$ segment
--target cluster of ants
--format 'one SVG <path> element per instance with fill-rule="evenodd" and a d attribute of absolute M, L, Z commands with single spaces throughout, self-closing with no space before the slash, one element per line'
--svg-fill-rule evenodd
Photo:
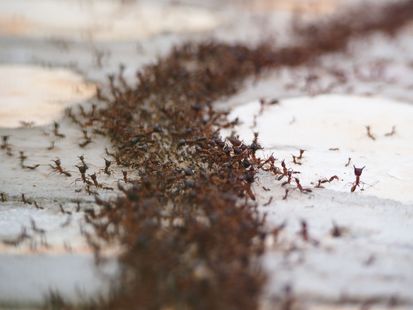
<path fill-rule="evenodd" d="M 391 13 L 380 15 L 380 20 L 363 19 L 358 23 L 352 24 L 341 18 L 329 23 L 296 30 L 304 38 L 300 44 L 277 49 L 266 43 L 253 48 L 240 44 L 229 44 L 213 42 L 187 43 L 173 49 L 169 55 L 147 66 L 136 75 L 137 85 L 132 87 L 125 82 L 122 66 L 117 78 L 110 76 L 108 88 L 98 90 L 97 98 L 104 107 L 92 107 L 91 112 L 80 109 L 81 119 L 70 109 L 66 115 L 81 128 L 83 140 L 78 146 L 85 147 L 91 142 L 90 132 L 110 137 L 115 149 L 114 157 L 127 167 L 134 168 L 139 176 L 138 180 L 128 180 L 126 172 L 123 179 L 129 183 L 127 187 L 119 186 L 122 194 L 115 199 L 105 201 L 96 196 L 96 202 L 101 208 L 86 215 L 85 219 L 94 229 L 95 236 L 86 235 L 90 244 L 98 254 L 103 245 L 115 242 L 126 249 L 120 260 L 122 265 L 119 284 L 100 308 L 116 309 L 133 308 L 198 308 L 200 304 L 206 309 L 258 309 L 266 277 L 257 264 L 265 249 L 266 237 L 279 231 L 268 232 L 265 228 L 265 217 L 258 212 L 251 187 L 259 170 L 272 171 L 284 185 L 293 183 L 300 192 L 307 193 L 311 190 L 302 186 L 294 170 L 289 169 L 283 161 L 280 168 L 275 166 L 275 158 L 271 157 L 264 161 L 256 157 L 256 152 L 261 148 L 256 134 L 251 144 L 245 144 L 233 135 L 225 140 L 220 137 L 220 129 L 233 127 L 234 123 L 227 120 L 227 113 L 214 110 L 212 103 L 237 92 L 247 78 L 256 76 L 264 70 L 284 66 L 294 67 L 307 64 L 324 54 L 343 50 L 354 36 L 366 35 L 374 31 L 393 32 L 411 19 L 413 2 L 409 1 L 404 5 L 393 4 L 385 8 Z M 78 167 L 81 182 L 88 186 L 102 187 L 94 175 L 87 175 L 88 165 L 81 158 Z M 68 172 L 57 159 L 51 169 L 66 176 Z M 356 179 L 351 191 L 359 186 L 363 168 L 355 168 Z M 302 222 L 301 234 L 303 239 L 310 240 L 307 224 Z M 318 182 L 317 187 L 335 180 L 334 176 Z M 297 166 L 301 163 L 303 152 L 292 160 Z M 109 173 L 110 161 L 105 164 L 105 173 Z M 58 137 L 61 133 L 56 125 L 54 135 Z"/>

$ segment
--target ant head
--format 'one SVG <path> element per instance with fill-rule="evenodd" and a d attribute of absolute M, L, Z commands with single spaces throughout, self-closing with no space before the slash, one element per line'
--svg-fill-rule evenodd
<path fill-rule="evenodd" d="M 354 174 L 357 176 L 361 176 L 362 173 L 365 167 L 364 165 L 362 168 L 357 168 L 353 165 L 354 170 Z"/>

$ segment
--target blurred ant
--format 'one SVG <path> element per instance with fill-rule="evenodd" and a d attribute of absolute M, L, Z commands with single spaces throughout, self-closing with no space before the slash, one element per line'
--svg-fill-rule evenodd
<path fill-rule="evenodd" d="M 104 157 L 105 164 L 104 173 L 108 175 L 109 177 L 111 174 L 111 172 L 109 170 L 110 167 L 112 162 L 108 160 L 105 158 Z"/>
<path fill-rule="evenodd" d="M 271 203 L 273 199 L 273 196 L 271 196 L 268 201 L 264 204 L 262 205 L 265 206 L 269 206 Z"/>
<path fill-rule="evenodd" d="M 1 202 L 6 202 L 7 200 L 7 194 L 2 192 L 0 194 L 0 198 Z"/>
<path fill-rule="evenodd" d="M 364 168 L 365 168 L 365 166 L 361 168 L 356 168 L 353 164 L 354 171 L 354 175 L 355 173 L 356 179 L 354 183 L 353 181 L 353 185 L 351 189 L 351 192 L 353 192 L 355 191 L 357 187 L 359 187 L 361 182 L 360 181 L 361 176 Z"/>
<path fill-rule="evenodd" d="M 396 133 L 396 126 L 392 126 L 392 130 L 384 135 L 387 137 L 390 137 L 395 135 Z"/>
<path fill-rule="evenodd" d="M 351 157 L 349 157 L 347 163 L 346 162 L 345 167 L 348 167 L 350 165 L 351 161 Z"/>
<path fill-rule="evenodd" d="M 282 199 L 285 200 L 287 199 L 289 193 L 289 189 L 285 189 L 285 193 Z"/>
<path fill-rule="evenodd" d="M 89 136 L 87 130 L 84 129 L 82 130 L 84 141 L 78 144 L 81 148 L 84 148 L 85 147 L 92 142 L 92 140 Z"/>
<path fill-rule="evenodd" d="M 367 135 L 371 140 L 375 141 L 376 139 L 377 138 L 373 135 L 371 131 L 371 127 L 370 126 L 366 126 L 367 134 Z"/>
<path fill-rule="evenodd" d="M 59 208 L 61 213 L 71 215 L 71 212 L 69 211 L 65 211 L 62 204 L 59 204 Z"/>
<path fill-rule="evenodd" d="M 51 143 L 49 147 L 47 147 L 47 151 L 48 149 L 49 151 L 54 149 L 55 147 L 55 141 L 51 141 Z"/>
<path fill-rule="evenodd" d="M 40 206 L 37 202 L 37 201 L 34 200 L 33 202 L 35 207 L 40 210 L 43 210 L 44 208 Z"/>
<path fill-rule="evenodd" d="M 59 128 L 60 126 L 58 122 L 57 124 L 56 120 L 54 123 L 53 134 L 57 137 L 61 138 L 65 138 L 65 135 L 59 132 Z"/>
<path fill-rule="evenodd" d="M 19 156 L 21 168 L 24 169 L 28 169 L 33 170 L 37 169 L 40 165 L 41 164 L 31 165 L 32 166 L 26 165 L 24 163 L 27 158 L 28 158 L 24 153 L 23 151 L 20 151 L 20 156 Z"/>
<path fill-rule="evenodd" d="M 2 242 L 7 245 L 12 246 L 17 246 L 25 240 L 28 239 L 30 239 L 30 235 L 27 234 L 27 231 L 25 227 L 22 227 L 22 230 L 20 234 L 13 240 L 3 240 Z"/>
<path fill-rule="evenodd" d="M 62 168 L 60 159 L 57 158 L 56 160 L 52 160 L 55 164 L 55 166 L 54 167 L 51 163 L 50 166 L 54 171 L 55 171 L 68 177 L 72 176 L 71 175 L 70 173 Z"/>
<path fill-rule="evenodd" d="M 108 152 L 110 151 L 106 148 L 105 149 L 105 153 L 109 156 L 110 156 L 115 159 L 117 165 L 121 165 L 120 157 L 115 153 Z"/>
<path fill-rule="evenodd" d="M 23 204 L 27 204 L 32 205 L 32 202 L 28 199 L 26 198 L 24 193 L 22 193 L 21 196 Z"/>

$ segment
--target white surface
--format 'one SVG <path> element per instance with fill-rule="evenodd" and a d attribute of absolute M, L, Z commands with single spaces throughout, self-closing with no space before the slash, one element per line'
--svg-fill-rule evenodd
<path fill-rule="evenodd" d="M 235 108 L 230 115 L 231 120 L 238 117 L 242 124 L 235 129 L 243 141 L 251 141 L 254 132 L 259 132 L 259 141 L 265 150 L 260 153 L 264 158 L 272 154 L 279 160 L 285 160 L 288 167 L 301 172 L 299 178 L 305 186 L 312 182 L 335 175 L 339 176 L 340 181 L 334 181 L 325 187 L 339 191 L 349 191 L 354 180 L 353 164 L 357 167 L 366 166 L 361 178 L 365 183 L 364 194 L 407 202 L 413 202 L 413 127 L 413 105 L 388 99 L 367 97 L 335 95 L 324 95 L 310 98 L 306 97 L 283 100 L 278 104 L 264 107 L 263 113 L 259 115 L 260 105 L 258 100 Z M 298 156 L 300 148 L 306 150 L 301 165 L 292 164 L 292 155 Z M 376 141 L 367 136 L 366 126 L 370 126 Z M 394 125 L 397 132 L 392 136 L 384 136 L 391 131 Z M 352 159 L 351 164 L 345 167 L 349 157 Z M 258 126 L 253 127 L 255 117 Z M 329 149 L 339 148 L 336 152 Z"/>
<path fill-rule="evenodd" d="M 94 84 L 86 83 L 80 75 L 66 69 L 49 69 L 36 66 L 16 65 L 0 65 L 0 127 L 20 127 L 22 121 L 31 123 L 32 121 L 36 126 L 47 124 L 59 118 L 65 108 L 76 103 L 82 102 L 92 97 L 95 92 Z"/>
<path fill-rule="evenodd" d="M 88 1 L 19 0 L 8 1 L 2 0 L 0 4 L 0 35 L 7 35 L 31 37 L 68 39 L 83 40 L 89 39 L 106 41 L 111 40 L 140 39 L 167 32 L 192 32 L 210 30 L 218 25 L 219 19 L 206 9 L 182 5 L 166 6 L 154 1 L 127 2 L 102 0 Z"/>

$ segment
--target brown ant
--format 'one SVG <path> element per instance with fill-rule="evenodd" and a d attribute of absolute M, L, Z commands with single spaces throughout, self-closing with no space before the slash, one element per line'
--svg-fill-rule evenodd
<path fill-rule="evenodd" d="M 384 135 L 387 137 L 390 137 L 395 135 L 396 133 L 396 126 L 392 126 L 392 130 Z"/>
<path fill-rule="evenodd" d="M 122 170 L 123 177 L 123 181 L 126 183 L 129 183 L 128 176 L 127 177 L 128 172 L 126 170 Z"/>
<path fill-rule="evenodd" d="M 55 166 L 54 167 L 51 163 L 50 166 L 54 171 L 55 171 L 68 177 L 72 176 L 71 175 L 70 173 L 62 168 L 60 159 L 57 158 L 56 160 L 52 160 L 55 164 Z"/>
<path fill-rule="evenodd" d="M 49 151 L 54 149 L 55 147 L 55 141 L 51 141 L 51 143 L 49 147 L 47 147 L 47 151 L 48 149 Z"/>
<path fill-rule="evenodd" d="M 3 136 L 2 137 L 2 143 L 0 147 L 2 149 L 4 149 L 9 150 L 10 148 L 10 144 L 8 142 L 9 138 L 11 137 L 7 135 Z"/>
<path fill-rule="evenodd" d="M 366 126 L 367 134 L 367 135 L 371 140 L 375 141 L 376 139 L 377 138 L 373 135 L 371 131 L 371 127 L 370 126 Z"/>
<path fill-rule="evenodd" d="M 32 205 L 32 202 L 28 199 L 26 198 L 24 193 L 22 193 L 21 196 L 23 204 L 27 204 Z"/>
<path fill-rule="evenodd" d="M 265 206 L 269 206 L 271 203 L 273 199 L 273 196 L 271 196 L 268 201 L 264 204 L 262 205 Z"/>
<path fill-rule="evenodd" d="M 26 165 L 24 163 L 27 158 L 28 158 L 23 151 L 20 151 L 20 156 L 19 156 L 21 168 L 26 169 L 34 170 L 38 168 L 40 165 L 41 164 L 31 165 L 32 166 Z"/>
<path fill-rule="evenodd" d="M 57 137 L 61 138 L 65 138 L 65 135 L 59 132 L 59 126 L 60 128 L 59 122 L 58 124 L 55 120 L 53 127 L 54 126 L 53 130 L 53 134 Z"/>
<path fill-rule="evenodd" d="M 33 202 L 35 207 L 40 210 L 43 210 L 44 208 L 40 206 L 37 202 L 37 201 L 34 200 Z"/>
<path fill-rule="evenodd" d="M 282 199 L 285 200 L 287 199 L 289 193 L 289 189 L 285 189 L 285 193 Z"/>
<path fill-rule="evenodd" d="M 83 129 L 82 131 L 84 140 L 83 142 L 79 143 L 79 146 L 82 148 L 86 147 L 86 146 L 92 142 L 92 140 L 89 136 L 87 130 Z"/>
<path fill-rule="evenodd" d="M 314 187 L 317 188 L 323 188 L 322 184 L 329 183 L 330 183 L 334 180 L 339 180 L 338 176 L 335 175 L 333 176 L 328 179 L 320 179 L 318 180 L 318 184 Z"/>
<path fill-rule="evenodd" d="M 331 236 L 335 238 L 338 238 L 342 236 L 343 234 L 342 228 L 335 224 L 337 223 L 333 222 L 333 226 L 330 232 Z"/>
<path fill-rule="evenodd" d="M 365 166 L 361 168 L 356 168 L 353 164 L 354 172 L 356 179 L 351 189 L 351 192 L 354 192 L 359 185 L 360 187 L 360 180 L 363 170 L 365 167 Z"/>
<path fill-rule="evenodd" d="M 7 194 L 2 192 L 0 194 L 0 198 L 1 202 L 6 202 L 7 200 Z"/>
<path fill-rule="evenodd" d="M 110 151 L 106 148 L 105 149 L 105 153 L 109 156 L 110 156 L 115 159 L 117 165 L 121 165 L 120 157 L 115 153 L 108 152 Z"/>
<path fill-rule="evenodd" d="M 88 168 L 88 166 L 84 164 L 80 166 L 76 165 L 75 167 L 77 167 L 81 175 L 81 179 L 83 182 L 83 183 L 87 184 L 91 184 L 89 180 L 87 180 L 86 173 L 86 172 Z M 78 178 L 77 180 L 79 180 Z"/>
<path fill-rule="evenodd" d="M 304 220 L 302 220 L 300 224 L 301 225 L 301 229 L 299 233 L 299 234 L 304 241 L 307 242 L 310 240 L 309 235 L 308 229 L 308 225 L 306 221 Z"/>
<path fill-rule="evenodd" d="M 104 157 L 105 164 L 104 173 L 110 176 L 111 174 L 110 170 L 109 172 L 109 167 L 110 167 L 112 162 L 108 160 L 105 158 Z"/>
<path fill-rule="evenodd" d="M 298 178 L 294 178 L 295 180 L 297 189 L 301 190 L 300 191 L 300 192 L 304 193 L 308 193 L 313 191 L 310 189 L 306 189 L 302 187 Z"/>
<path fill-rule="evenodd" d="M 345 167 L 348 167 L 350 165 L 351 161 L 351 157 L 349 157 L 347 163 L 346 162 Z"/>
<path fill-rule="evenodd" d="M 59 204 L 59 208 L 61 212 L 61 213 L 71 215 L 71 212 L 69 211 L 65 211 L 62 204 Z"/>

